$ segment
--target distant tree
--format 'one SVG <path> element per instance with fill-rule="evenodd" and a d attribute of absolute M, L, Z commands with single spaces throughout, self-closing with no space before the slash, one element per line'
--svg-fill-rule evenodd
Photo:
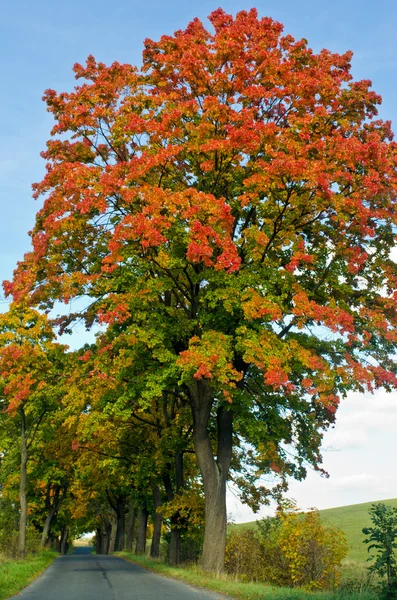
<path fill-rule="evenodd" d="M 397 508 L 392 507 L 381 503 L 377 503 L 372 505 L 369 511 L 373 526 L 361 529 L 367 537 L 363 543 L 368 544 L 367 551 L 375 550 L 375 554 L 367 559 L 372 562 L 370 570 L 377 573 L 381 576 L 386 576 L 388 587 L 396 580 L 397 574 L 397 562 L 395 552 L 397 545 Z"/>
<path fill-rule="evenodd" d="M 54 334 L 46 317 L 32 309 L 12 304 L 9 311 L 0 316 L 0 419 L 3 431 L 8 431 L 10 436 L 19 436 L 20 464 L 19 491 L 20 515 L 18 551 L 19 558 L 24 558 L 26 550 L 26 535 L 28 512 L 27 489 L 29 452 L 38 432 L 49 412 L 56 410 L 61 393 L 61 377 L 65 347 L 54 342 Z"/>

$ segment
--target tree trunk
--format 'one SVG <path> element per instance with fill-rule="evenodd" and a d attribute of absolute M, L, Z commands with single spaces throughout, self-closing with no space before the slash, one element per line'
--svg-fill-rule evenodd
<path fill-rule="evenodd" d="M 132 551 L 133 545 L 134 534 L 135 526 L 135 507 L 134 500 L 131 499 L 129 505 L 129 509 L 127 526 L 126 539 L 126 551 Z"/>
<path fill-rule="evenodd" d="M 179 521 L 177 516 L 172 516 L 170 520 L 171 524 L 170 541 L 168 559 L 169 565 L 176 566 L 180 564 L 180 550 L 181 532 L 179 528 Z"/>
<path fill-rule="evenodd" d="M 48 541 L 47 544 L 49 549 L 55 549 L 56 547 L 56 537 L 52 534 L 50 533 L 48 537 Z"/>
<path fill-rule="evenodd" d="M 43 530 L 40 544 L 41 548 L 44 548 L 48 542 L 50 529 L 53 518 L 55 514 L 56 510 L 54 506 L 50 506 L 48 510 L 47 518 L 46 519 Z"/>
<path fill-rule="evenodd" d="M 102 522 L 102 525 L 99 526 L 97 530 L 96 541 L 96 554 L 105 554 L 105 555 L 109 553 L 109 549 L 111 534 L 111 524 L 108 519 Z"/>
<path fill-rule="evenodd" d="M 26 539 L 27 517 L 28 506 L 27 505 L 27 463 L 28 459 L 27 454 L 27 445 L 26 422 L 24 410 L 20 409 L 21 419 L 21 458 L 20 481 L 20 518 L 19 529 L 18 552 L 19 558 L 24 559 L 26 552 Z"/>
<path fill-rule="evenodd" d="M 96 554 L 104 554 L 103 550 L 104 540 L 103 531 L 101 527 L 98 527 L 96 531 L 96 535 L 95 548 Z"/>
<path fill-rule="evenodd" d="M 170 517 L 170 525 L 171 529 L 170 534 L 170 542 L 168 552 L 168 561 L 170 565 L 176 566 L 180 564 L 180 551 L 181 531 L 182 525 L 179 511 Z M 183 488 L 184 484 L 183 461 L 183 453 L 179 452 L 174 456 L 175 470 L 176 493 L 179 493 Z M 171 478 L 169 472 L 166 472 L 163 477 L 164 485 L 168 501 L 170 502 L 174 499 L 175 495 Z M 171 465 L 169 465 L 169 469 L 171 470 Z"/>
<path fill-rule="evenodd" d="M 120 551 L 124 550 L 125 544 L 125 498 L 121 496 L 117 498 L 116 510 L 117 520 L 115 547 L 115 551 Z"/>
<path fill-rule="evenodd" d="M 146 535 L 147 527 L 148 513 L 146 505 L 141 506 L 139 510 L 138 516 L 137 533 L 136 542 L 136 546 L 135 550 L 136 554 L 145 554 L 146 548 Z"/>
<path fill-rule="evenodd" d="M 161 526 L 162 526 L 162 515 L 157 511 L 161 506 L 161 495 L 159 487 L 156 483 L 152 483 L 153 500 L 154 506 L 153 529 L 153 534 L 151 546 L 150 553 L 151 558 L 159 558 L 160 554 Z"/>
<path fill-rule="evenodd" d="M 191 400 L 194 430 L 193 434 L 196 457 L 202 475 L 205 498 L 205 522 L 204 541 L 201 565 L 204 570 L 219 573 L 224 570 L 224 562 L 226 542 L 226 523 L 227 519 L 226 506 L 226 487 L 232 454 L 233 413 L 222 405 L 217 409 L 217 453 L 215 459 L 208 428 L 212 405 L 212 393 L 207 381 L 202 380 L 196 382 L 195 386 L 191 388 Z"/>
<path fill-rule="evenodd" d="M 67 553 L 68 549 L 68 544 L 69 528 L 65 526 L 62 530 L 60 546 L 60 553 L 63 555 Z"/>
<path fill-rule="evenodd" d="M 110 532 L 109 540 L 108 553 L 111 554 L 114 552 L 115 548 L 116 537 L 117 529 L 117 520 L 116 518 L 113 514 L 110 518 L 111 527 Z"/>

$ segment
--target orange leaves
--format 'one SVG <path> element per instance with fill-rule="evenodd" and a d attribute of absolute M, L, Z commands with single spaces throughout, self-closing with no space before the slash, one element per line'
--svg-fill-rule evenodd
<path fill-rule="evenodd" d="M 230 339 L 226 336 L 213 331 L 207 331 L 201 338 L 195 337 L 191 338 L 188 350 L 182 351 L 177 361 L 177 365 L 182 369 L 183 377 L 188 379 L 191 375 L 195 379 L 199 380 L 204 378 L 211 380 L 214 388 L 223 390 L 225 398 L 231 401 L 230 393 L 242 376 L 233 366 L 231 352 Z"/>
<path fill-rule="evenodd" d="M 297 318 L 298 326 L 303 327 L 304 323 L 309 319 L 326 326 L 333 331 L 344 333 L 353 333 L 355 330 L 355 323 L 354 316 L 341 308 L 331 298 L 327 305 L 321 305 L 312 300 L 309 300 L 307 293 L 303 290 L 299 290 L 293 297 L 294 305 L 293 313 Z"/>
<path fill-rule="evenodd" d="M 137 202 L 137 210 L 126 216 L 115 228 L 113 237 L 109 243 L 110 254 L 104 258 L 103 270 L 112 271 L 111 264 L 122 261 L 124 245 L 138 241 L 143 251 L 147 251 L 152 248 L 159 248 L 160 253 L 169 254 L 166 248 L 170 243 L 179 241 L 181 236 L 186 245 L 186 259 L 194 263 L 201 262 L 207 266 L 214 266 L 216 270 L 236 271 L 241 263 L 230 234 L 232 220 L 229 206 L 221 199 L 216 199 L 212 195 L 201 193 L 193 189 L 189 189 L 182 192 L 173 192 L 152 186 L 141 186 L 134 199 L 131 197 L 131 204 Z"/>
<path fill-rule="evenodd" d="M 106 312 L 99 312 L 98 316 L 98 320 L 101 325 L 105 323 L 109 324 L 114 323 L 122 323 L 127 320 L 130 315 L 130 311 L 128 305 L 124 303 L 119 302 L 111 309 L 106 310 Z"/>
<path fill-rule="evenodd" d="M 289 381 L 288 375 L 282 367 L 282 360 L 274 357 L 269 360 L 269 363 L 264 374 L 264 380 L 266 384 L 276 389 L 283 387 L 287 390 L 291 390 L 295 388 Z"/>
<path fill-rule="evenodd" d="M 264 319 L 267 321 L 279 321 L 282 317 L 282 311 L 279 305 L 275 302 L 263 296 L 252 288 L 247 288 L 243 295 L 242 302 L 242 307 L 244 312 L 245 318 L 249 320 L 256 319 Z"/>
<path fill-rule="evenodd" d="M 214 403 L 245 396 L 262 418 L 246 427 L 248 443 L 256 444 L 261 435 L 269 435 L 258 423 L 267 422 L 268 398 L 278 412 L 280 438 L 296 445 L 306 460 L 318 465 L 321 432 L 333 421 L 339 398 L 349 391 L 397 386 L 393 362 L 397 344 L 397 266 L 389 259 L 397 223 L 397 145 L 393 142 L 390 124 L 374 119 L 380 99 L 365 81 L 353 83 L 350 73 L 351 53 L 313 52 L 305 41 L 282 35 L 282 25 L 269 18 L 259 19 L 256 11 L 241 11 L 234 17 L 219 9 L 210 14 L 210 30 L 197 18 L 184 29 L 155 41 L 146 40 L 142 70 L 117 63 L 107 66 L 89 56 L 86 65 L 75 65 L 75 75 L 85 81 L 70 93 L 45 92 L 45 101 L 56 122 L 44 156 L 47 162 L 45 179 L 34 186 L 35 197 L 45 196 L 32 233 L 33 249 L 18 266 L 12 283 L 5 283 L 6 293 L 50 309 L 56 301 L 88 296 L 93 302 L 85 312 L 87 327 L 98 321 L 107 327 L 102 350 L 92 356 L 85 354 L 78 363 L 92 398 L 109 394 L 115 414 L 133 398 L 144 411 L 170 389 L 212 388 Z M 36 384 L 27 384 L 12 396 L 18 403 Z M 84 393 L 75 384 L 73 403 L 80 411 Z M 293 430 L 292 413 L 302 429 L 302 437 Z M 133 372 L 134 390 L 126 388 Z"/>

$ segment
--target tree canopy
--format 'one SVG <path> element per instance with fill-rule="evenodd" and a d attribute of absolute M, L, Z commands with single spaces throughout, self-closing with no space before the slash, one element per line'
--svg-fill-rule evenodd
<path fill-rule="evenodd" d="M 52 310 L 56 302 L 86 298 L 86 310 L 56 319 L 62 332 L 83 316 L 88 328 L 97 322 L 107 327 L 98 340 L 101 368 L 90 371 L 103 382 L 103 410 L 111 403 L 155 423 L 158 407 L 176 397 L 180 409 L 189 407 L 195 455 L 204 487 L 206 520 L 203 554 L 203 568 L 219 571 L 223 566 L 226 525 L 225 483 L 233 475 L 246 500 L 256 505 L 281 489 L 257 485 L 263 474 L 278 477 L 282 488 L 288 475 L 303 479 L 308 465 L 320 470 L 322 433 L 334 422 L 339 401 L 348 391 L 396 388 L 396 265 L 390 254 L 395 242 L 396 212 L 396 147 L 389 123 L 376 118 L 380 100 L 366 80 L 354 82 L 350 73 L 352 53 L 313 52 L 306 42 L 282 34 L 282 25 L 251 10 L 232 16 L 219 9 L 210 14 L 210 30 L 196 18 L 184 29 L 155 41 L 145 40 L 142 65 L 102 64 L 90 56 L 85 65 L 74 65 L 75 77 L 83 82 L 71 92 L 46 91 L 44 98 L 55 122 L 46 151 L 47 173 L 34 187 L 35 198 L 45 198 L 31 235 L 33 247 L 17 267 L 13 281 L 3 285 L 16 302 L 27 301 L 43 310 Z M 99 360 L 88 352 L 81 363 Z"/>

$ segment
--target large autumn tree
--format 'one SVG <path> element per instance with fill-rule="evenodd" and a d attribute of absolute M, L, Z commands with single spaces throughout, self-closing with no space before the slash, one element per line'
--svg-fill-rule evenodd
<path fill-rule="evenodd" d="M 130 339 L 131 353 L 148 352 L 157 366 L 158 386 L 153 381 L 142 393 L 143 402 L 181 388 L 191 405 L 195 450 L 204 485 L 207 514 L 202 566 L 210 570 L 222 570 L 226 520 L 225 492 L 232 456 L 233 427 L 261 468 L 304 476 L 305 464 L 320 465 L 321 432 L 333 421 L 340 397 L 347 391 L 396 386 L 395 364 L 390 358 L 396 347 L 396 266 L 389 256 L 395 240 L 396 210 L 396 149 L 389 124 L 376 118 L 380 99 L 370 88 L 370 81 L 353 82 L 350 72 L 351 53 L 312 52 L 305 41 L 282 35 L 282 25 L 251 10 L 232 17 L 220 9 L 210 14 L 210 31 L 196 18 L 186 29 L 156 41 L 146 40 L 142 68 L 115 63 L 108 67 L 89 56 L 85 66 L 75 65 L 76 77 L 85 81 L 71 93 L 46 91 L 45 100 L 56 121 L 46 150 L 47 174 L 34 188 L 36 197 L 46 198 L 32 233 L 33 249 L 17 267 L 13 282 L 4 284 L 6 292 L 44 308 L 75 297 L 89 297 L 84 315 L 88 326 L 97 321 L 117 326 Z M 210 441 L 215 428 L 217 443 Z"/>

